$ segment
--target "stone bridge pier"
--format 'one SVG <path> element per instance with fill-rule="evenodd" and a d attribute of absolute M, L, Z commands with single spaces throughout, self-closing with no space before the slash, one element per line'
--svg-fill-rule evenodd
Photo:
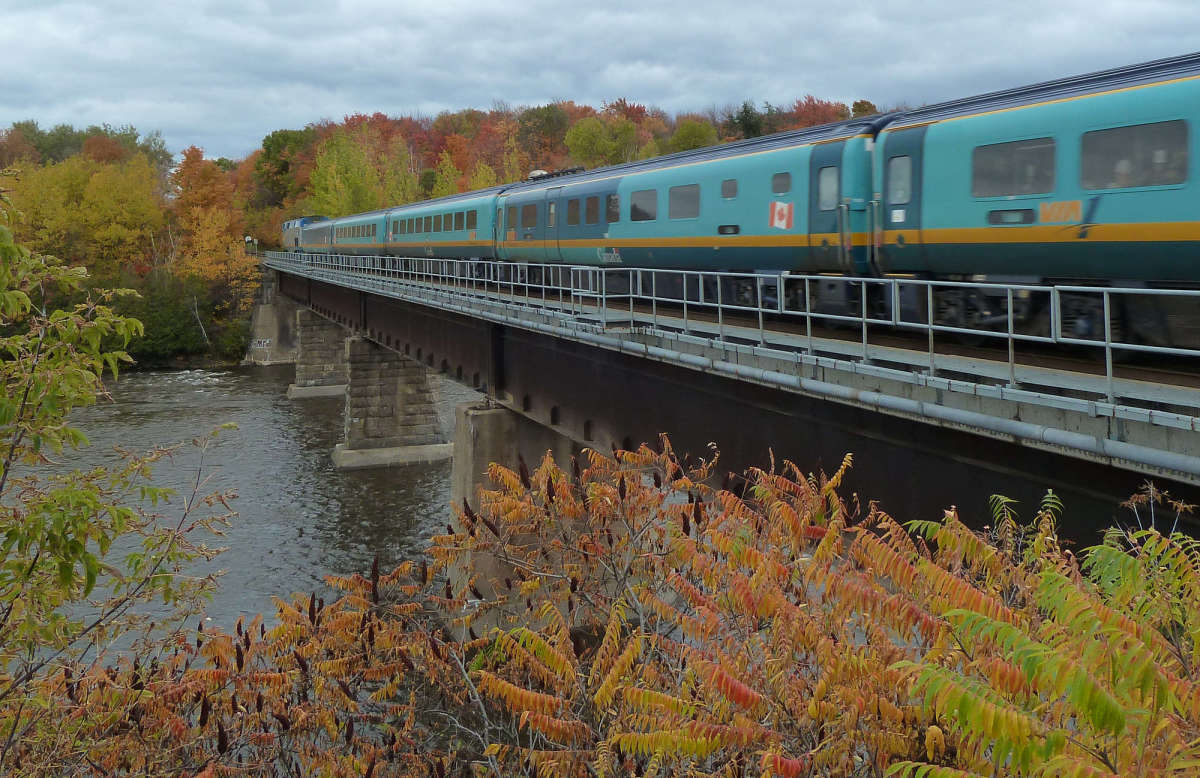
<path fill-rule="evenodd" d="M 365 338 L 355 336 L 344 339 L 344 350 L 348 381 L 345 389 L 344 442 L 336 446 L 333 453 L 334 465 L 341 469 L 384 466 L 447 459 L 453 455 L 453 444 L 444 442 L 440 429 L 427 369 L 423 365 Z"/>
<path fill-rule="evenodd" d="M 615 439 L 601 424 L 560 414 L 557 406 L 526 387 L 515 396 L 505 388 L 493 328 L 470 326 L 403 308 L 384 307 L 369 317 L 358 296 L 338 293 L 326 298 L 307 283 L 268 270 L 254 319 L 257 332 L 265 333 L 261 343 L 252 343 L 245 361 L 264 364 L 262 348 L 266 341 L 293 346 L 276 361 L 295 363 L 295 380 L 287 389 L 288 398 L 344 397 L 344 438 L 331 454 L 337 468 L 377 467 L 454 458 L 450 496 L 457 509 L 465 499 L 477 506 L 479 487 L 488 486 L 487 467 L 493 461 L 515 469 L 522 457 L 532 470 L 550 450 L 561 468 L 569 470 L 571 457 L 579 453 L 585 441 Z M 442 372 L 491 395 L 490 400 L 462 405 L 456 411 L 453 444 L 441 433 L 430 373 L 440 367 Z M 553 378 L 543 371 L 534 382 Z"/>
<path fill-rule="evenodd" d="M 307 308 L 300 308 L 296 313 L 295 333 L 296 337 L 295 365 L 296 369 L 295 382 L 288 387 L 287 396 L 291 399 L 336 396 L 344 393 L 349 379 L 345 345 L 346 331 L 343 327 L 319 315 Z"/>

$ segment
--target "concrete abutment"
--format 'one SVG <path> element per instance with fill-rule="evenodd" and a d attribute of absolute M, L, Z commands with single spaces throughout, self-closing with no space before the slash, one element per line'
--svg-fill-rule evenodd
<path fill-rule="evenodd" d="M 521 457 L 532 472 L 549 450 L 559 467 L 570 473 L 572 455 L 578 454 L 582 447 L 572 439 L 521 414 L 504 407 L 487 402 L 462 404 L 457 407 L 455 421 L 455 457 L 451 481 L 451 501 L 457 510 L 465 499 L 474 506 L 478 501 L 478 489 L 488 485 L 487 468 L 493 462 L 515 469 Z"/>
<path fill-rule="evenodd" d="M 242 363 L 266 366 L 295 363 L 298 346 L 296 335 L 296 319 L 299 306 L 291 299 L 278 293 L 278 272 L 271 270 L 264 270 L 258 300 L 252 314 L 250 342 Z"/>

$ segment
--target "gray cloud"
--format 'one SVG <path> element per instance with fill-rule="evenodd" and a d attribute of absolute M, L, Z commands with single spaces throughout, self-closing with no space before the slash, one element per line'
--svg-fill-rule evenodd
<path fill-rule="evenodd" d="M 499 100 L 518 107 L 564 98 L 595 105 L 620 97 L 677 112 L 754 100 L 785 104 L 808 93 L 839 100 L 870 99 L 882 106 L 915 105 L 1187 52 L 1196 46 L 1200 7 L 1194 0 L 1070 0 L 981 4 L 936 0 L 883 7 L 807 2 L 741 2 L 639 3 L 617 0 L 595 7 L 540 0 L 517 4 L 460 0 L 431 3 L 377 0 L 241 0 L 42 2 L 0 0 L 0 127 L 28 117 L 47 124 L 131 123 L 144 132 L 161 129 L 172 151 L 199 144 L 212 156 L 241 157 L 253 150 L 269 131 L 356 112 L 429 115 L 467 107 L 487 108 Z"/>

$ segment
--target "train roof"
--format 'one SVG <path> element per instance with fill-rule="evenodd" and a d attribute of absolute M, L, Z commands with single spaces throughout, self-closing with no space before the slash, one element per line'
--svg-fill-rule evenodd
<path fill-rule="evenodd" d="M 562 183 L 579 183 L 584 181 L 671 167 L 683 164 L 738 156 L 794 146 L 838 140 L 865 134 L 875 135 L 895 114 L 887 114 L 855 118 L 828 124 L 793 130 L 626 163 L 596 168 L 582 172 L 540 177 L 499 187 L 507 192 L 518 192 L 525 189 L 553 186 Z"/>
<path fill-rule="evenodd" d="M 957 99 L 906 111 L 894 117 L 888 129 L 895 129 L 916 124 L 923 124 L 982 113 L 1009 109 L 1183 78 L 1200 76 L 1200 52 L 1135 64 Z"/>

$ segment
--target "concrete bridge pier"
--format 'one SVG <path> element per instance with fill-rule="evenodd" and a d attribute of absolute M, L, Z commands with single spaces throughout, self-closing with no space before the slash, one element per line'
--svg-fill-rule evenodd
<path fill-rule="evenodd" d="M 350 469 L 436 461 L 453 456 L 453 444 L 444 442 L 440 429 L 428 372 L 423 365 L 362 337 L 349 337 L 344 340 L 344 356 L 347 372 L 344 442 L 336 446 L 332 455 L 335 468 Z"/>
<path fill-rule="evenodd" d="M 547 450 L 551 451 L 558 466 L 570 473 L 570 458 L 580 452 L 582 446 L 560 433 L 508 408 L 487 402 L 464 403 L 456 408 L 455 445 L 451 484 L 452 509 L 455 513 L 454 526 L 459 531 L 464 530 L 457 517 L 465 499 L 474 508 L 479 508 L 479 488 L 492 488 L 487 474 L 488 464 L 495 462 L 516 470 L 519 454 L 531 471 L 539 465 Z M 510 566 L 489 554 L 480 554 L 471 559 L 468 567 L 453 566 L 449 571 L 450 583 L 454 591 L 464 591 L 467 583 L 468 569 L 475 574 L 475 587 L 487 598 L 496 594 L 490 582 L 513 574 Z M 502 623 L 497 612 L 479 612 L 470 617 L 470 623 L 479 635 Z M 471 634 L 463 624 L 457 623 L 451 629 L 464 640 Z"/>
<path fill-rule="evenodd" d="M 296 371 L 295 383 L 288 387 L 287 397 L 291 399 L 337 396 L 343 394 L 348 381 L 348 369 L 344 341 L 347 333 L 343 327 L 321 316 L 308 308 L 300 308 L 296 313 L 295 329 L 296 341 L 295 361 Z"/>
<path fill-rule="evenodd" d="M 570 459 L 583 448 L 570 438 L 507 408 L 485 402 L 461 404 L 456 408 L 454 454 L 451 483 L 451 499 L 455 509 L 460 508 L 465 498 L 473 507 L 478 505 L 478 488 L 491 488 L 486 472 L 490 463 L 495 462 L 516 470 L 520 455 L 531 471 L 539 465 L 547 450 L 551 451 L 559 467 L 570 473 Z"/>

